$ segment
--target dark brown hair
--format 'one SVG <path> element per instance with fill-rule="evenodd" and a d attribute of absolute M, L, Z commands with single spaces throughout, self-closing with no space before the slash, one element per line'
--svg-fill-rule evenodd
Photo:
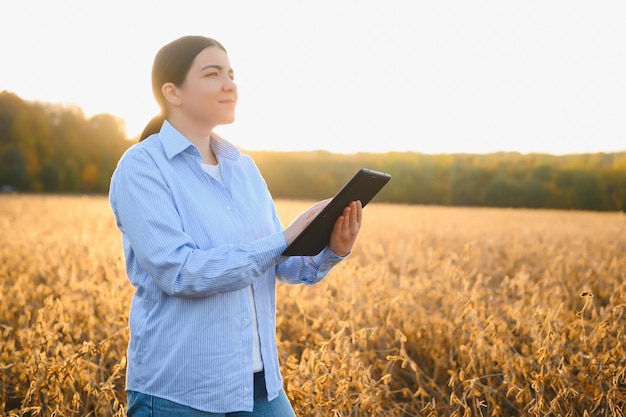
<path fill-rule="evenodd" d="M 178 86 L 182 85 L 194 60 L 199 53 L 208 47 L 217 47 L 226 52 L 226 49 L 217 41 L 211 38 L 200 36 L 184 36 L 167 44 L 160 49 L 157 53 L 154 60 L 152 70 L 152 86 L 153 94 L 161 110 L 161 114 L 153 118 L 147 125 L 141 135 L 139 141 L 143 140 L 154 133 L 158 133 L 167 115 L 167 107 L 165 99 L 162 93 L 162 86 L 166 83 L 170 82 Z"/>

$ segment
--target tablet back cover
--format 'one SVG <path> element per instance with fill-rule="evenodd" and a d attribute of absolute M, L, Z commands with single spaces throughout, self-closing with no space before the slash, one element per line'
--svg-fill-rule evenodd
<path fill-rule="evenodd" d="M 350 180 L 335 196 L 331 201 L 311 222 L 284 251 L 281 255 L 290 256 L 318 255 L 328 244 L 335 221 L 341 214 L 343 210 L 351 201 L 361 200 L 363 207 L 384 187 L 391 178 L 389 174 L 362 168 Z"/>

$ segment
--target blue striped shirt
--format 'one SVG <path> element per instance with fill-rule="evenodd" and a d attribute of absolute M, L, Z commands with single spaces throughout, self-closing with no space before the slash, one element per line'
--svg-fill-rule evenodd
<path fill-rule="evenodd" d="M 313 284 L 319 281 L 341 260 L 328 247 L 315 257 L 285 257 L 280 254 L 287 246 L 272 198 L 263 179 L 251 158 L 240 153 L 236 147 L 217 136 L 211 137 L 211 147 L 219 162 L 223 184 L 202 170 L 200 151 L 166 121 L 160 132 L 129 148 L 120 160 L 112 178 L 109 199 L 122 239 L 128 277 L 135 289 L 131 305 L 126 389 L 160 397 L 207 412 L 253 411 L 253 373 L 252 366 L 253 336 L 248 286 L 252 284 L 262 359 L 269 401 L 277 396 L 282 386 L 275 337 L 275 280 L 292 284 Z"/>

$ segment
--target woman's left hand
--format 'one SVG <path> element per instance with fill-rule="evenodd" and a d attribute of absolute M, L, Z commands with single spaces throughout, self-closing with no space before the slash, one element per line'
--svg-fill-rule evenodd
<path fill-rule="evenodd" d="M 357 200 L 352 202 L 343 210 L 342 214 L 337 219 L 330 237 L 329 247 L 337 255 L 341 257 L 346 256 L 351 250 L 355 242 L 361 226 L 362 220 L 362 206 L 361 202 Z"/>

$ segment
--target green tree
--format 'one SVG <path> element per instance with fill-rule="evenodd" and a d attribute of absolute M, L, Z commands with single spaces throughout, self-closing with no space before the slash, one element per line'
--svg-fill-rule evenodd
<path fill-rule="evenodd" d="M 482 199 L 484 187 L 489 183 L 491 175 L 487 170 L 479 166 L 470 165 L 466 167 L 457 167 L 452 180 L 453 202 L 455 205 L 466 206 L 480 206 L 485 204 Z"/>
<path fill-rule="evenodd" d="M 60 191 L 61 179 L 61 170 L 57 162 L 52 160 L 46 162 L 43 166 L 40 173 L 40 181 L 43 187 L 43 191 L 50 192 L 56 192 Z"/>
<path fill-rule="evenodd" d="M 30 181 L 26 166 L 26 162 L 18 146 L 15 145 L 0 155 L 0 185 L 8 185 L 19 191 L 29 190 L 30 185 Z"/>
<path fill-rule="evenodd" d="M 483 192 L 483 200 L 485 205 L 497 207 L 516 207 L 520 204 L 519 200 L 520 186 L 516 181 L 503 174 L 499 174 L 486 186 Z"/>
<path fill-rule="evenodd" d="M 520 206 L 528 208 L 538 208 L 547 207 L 550 199 L 550 190 L 548 185 L 537 176 L 534 175 L 522 181 L 520 189 Z"/>
<path fill-rule="evenodd" d="M 577 171 L 574 176 L 572 186 L 573 203 L 575 208 L 586 210 L 606 210 L 608 206 L 608 195 L 605 183 L 597 173 L 584 171 Z"/>

